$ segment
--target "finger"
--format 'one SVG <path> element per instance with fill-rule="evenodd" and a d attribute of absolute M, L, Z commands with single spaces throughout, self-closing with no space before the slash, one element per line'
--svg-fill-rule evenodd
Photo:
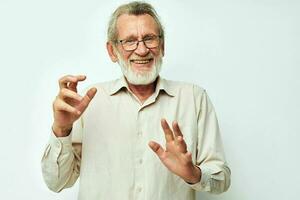
<path fill-rule="evenodd" d="M 54 110 L 59 111 L 65 111 L 71 113 L 75 115 L 80 115 L 81 113 L 80 111 L 68 104 L 62 100 L 58 98 L 55 102 L 54 105 Z"/>
<path fill-rule="evenodd" d="M 72 99 L 79 101 L 83 100 L 82 99 L 82 97 L 80 95 L 73 91 L 65 88 L 62 88 L 59 94 L 59 98 L 60 97 L 63 99 L 69 98 Z"/>
<path fill-rule="evenodd" d="M 69 83 L 71 82 L 72 83 L 77 83 L 78 81 L 82 81 L 86 79 L 86 76 L 82 75 L 72 76 L 74 75 L 69 75 L 65 76 L 60 79 L 59 80 L 59 84 L 60 88 L 67 88 Z"/>
<path fill-rule="evenodd" d="M 157 143 L 153 141 L 150 141 L 148 144 L 149 146 L 153 151 L 154 152 L 156 153 L 159 158 L 160 158 L 162 157 L 165 150 Z"/>
<path fill-rule="evenodd" d="M 78 109 L 82 111 L 82 112 L 86 109 L 90 102 L 94 97 L 97 92 L 97 89 L 93 87 L 94 88 L 89 89 L 84 97 L 83 97 Z"/>
<path fill-rule="evenodd" d="M 94 97 L 97 91 L 97 88 L 93 87 L 94 88 L 89 89 L 86 94 L 87 97 L 88 95 L 88 97 L 91 101 Z"/>
<path fill-rule="evenodd" d="M 173 121 L 172 126 L 174 133 L 174 134 L 176 137 L 181 136 L 183 137 L 183 135 L 180 129 L 177 121 Z"/>
<path fill-rule="evenodd" d="M 165 134 L 165 135 L 166 142 L 169 142 L 174 140 L 174 136 L 172 131 L 169 126 L 166 120 L 165 119 L 161 119 L 161 125 Z"/>
<path fill-rule="evenodd" d="M 78 75 L 77 77 L 76 75 L 77 81 L 75 82 L 69 82 L 67 85 L 68 88 L 75 92 L 77 92 L 77 89 L 78 81 L 83 81 L 87 78 L 86 77 L 85 75 Z"/>
<path fill-rule="evenodd" d="M 77 78 L 76 80 L 75 76 L 71 75 L 66 75 L 59 79 L 59 84 L 60 88 L 66 88 L 68 87 L 68 83 L 71 82 L 77 82 Z"/>
<path fill-rule="evenodd" d="M 178 150 L 182 153 L 186 153 L 187 151 L 187 147 L 186 143 L 183 138 L 182 136 L 178 136 L 177 139 Z"/>
<path fill-rule="evenodd" d="M 77 86 L 78 82 L 72 83 L 73 82 L 69 83 L 68 88 L 73 91 L 76 92 L 77 92 Z"/>

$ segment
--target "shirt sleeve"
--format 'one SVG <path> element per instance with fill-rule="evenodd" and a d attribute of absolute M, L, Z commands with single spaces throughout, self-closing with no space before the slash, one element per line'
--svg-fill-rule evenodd
<path fill-rule="evenodd" d="M 48 143 L 42 157 L 41 164 L 43 177 L 45 182 L 49 189 L 55 192 L 59 192 L 65 188 L 72 187 L 78 178 L 80 173 L 81 151 L 81 144 L 80 140 L 74 140 L 74 135 L 77 135 L 80 130 L 78 120 L 74 124 L 73 128 L 69 136 L 65 137 L 56 137 L 54 133 L 52 132 Z"/>
<path fill-rule="evenodd" d="M 216 194 L 221 193 L 227 191 L 230 185 L 230 180 L 231 172 L 226 162 L 218 123 L 215 111 L 211 102 L 205 90 L 202 89 L 197 86 L 194 86 L 194 92 L 196 104 L 198 106 L 197 110 L 198 130 L 198 137 L 196 155 L 196 164 L 201 170 L 201 179 L 199 183 L 189 185 L 194 189 L 200 191 L 205 191 Z"/>

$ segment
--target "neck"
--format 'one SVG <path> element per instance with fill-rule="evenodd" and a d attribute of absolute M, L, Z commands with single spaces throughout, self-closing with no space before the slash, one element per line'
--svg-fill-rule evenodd
<path fill-rule="evenodd" d="M 136 97 L 143 103 L 155 92 L 156 82 L 157 84 L 157 78 L 154 82 L 147 85 L 136 85 L 132 84 L 127 81 L 128 85 L 129 88 Z"/>

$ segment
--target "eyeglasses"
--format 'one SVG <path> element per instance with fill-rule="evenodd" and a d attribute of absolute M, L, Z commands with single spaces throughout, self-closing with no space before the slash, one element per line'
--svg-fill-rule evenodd
<path fill-rule="evenodd" d="M 142 39 L 143 40 L 127 39 L 116 41 L 120 43 L 125 51 L 133 51 L 137 49 L 139 43 L 142 42 L 143 42 L 145 46 L 149 49 L 155 48 L 159 46 L 160 42 L 160 40 L 161 36 L 154 35 L 148 36 L 147 36 Z"/>

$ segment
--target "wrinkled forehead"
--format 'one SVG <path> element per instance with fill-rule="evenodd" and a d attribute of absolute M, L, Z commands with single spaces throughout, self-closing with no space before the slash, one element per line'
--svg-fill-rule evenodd
<path fill-rule="evenodd" d="M 141 38 L 146 35 L 157 35 L 159 34 L 159 30 L 158 26 L 156 22 L 152 16 L 148 14 L 136 15 L 122 14 L 124 15 L 122 15 L 118 17 L 116 26 L 119 40 L 121 38 L 133 37 L 140 38 Z"/>

